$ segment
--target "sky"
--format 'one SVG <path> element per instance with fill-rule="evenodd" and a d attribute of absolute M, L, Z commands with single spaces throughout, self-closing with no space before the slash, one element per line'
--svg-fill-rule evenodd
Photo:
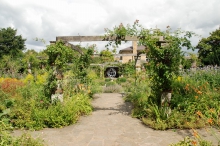
<path fill-rule="evenodd" d="M 173 30 L 180 28 L 183 30 L 194 32 L 202 37 L 208 37 L 210 32 L 214 31 L 220 27 L 220 0 L 144 0 L 0 0 L 0 28 L 4 28 L 11 27 L 17 30 L 17 34 L 26 39 L 26 49 L 33 49 L 39 52 L 45 49 L 48 44 L 49 46 L 49 41 L 55 41 L 57 36 L 89 36 L 102 35 L 105 33 L 104 29 L 107 28 L 112 29 L 122 23 L 125 25 L 129 24 L 133 24 L 135 20 L 138 20 L 141 25 L 146 28 L 158 28 L 163 30 L 169 25 Z M 80 44 L 84 46 L 95 44 L 100 52 L 108 42 L 77 42 L 73 44 Z M 116 50 L 119 50 L 131 46 L 131 41 L 123 44 Z M 192 44 L 196 45 L 201 38 L 197 37 L 192 38 Z M 46 44 L 45 44 L 40 41 L 36 41 L 36 37 L 45 40 Z"/>

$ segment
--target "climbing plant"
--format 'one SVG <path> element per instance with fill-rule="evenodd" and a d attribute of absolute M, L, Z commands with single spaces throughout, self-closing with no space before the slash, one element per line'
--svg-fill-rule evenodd
<path fill-rule="evenodd" d="M 160 106 L 161 104 L 161 96 L 163 92 L 172 92 L 172 83 L 175 78 L 179 75 L 179 71 L 180 61 L 183 56 L 181 49 L 182 47 L 186 47 L 188 49 L 195 49 L 191 44 L 190 39 L 195 33 L 188 31 L 182 31 L 179 29 L 172 31 L 169 25 L 166 30 L 162 31 L 159 29 L 147 29 L 143 27 L 143 26 L 139 24 L 138 20 L 136 20 L 133 25 L 129 25 L 125 26 L 122 24 L 113 28 L 114 30 L 106 29 L 106 36 L 111 37 L 113 36 L 116 37 L 115 41 L 110 41 L 108 45 L 120 45 L 122 41 L 125 41 L 125 36 L 137 36 L 139 41 L 139 45 L 144 45 L 146 48 L 146 53 L 148 57 L 151 60 L 149 64 L 150 74 L 152 78 L 152 89 L 154 97 L 153 102 Z M 164 40 L 160 40 L 161 37 Z"/>
<path fill-rule="evenodd" d="M 49 73 L 47 81 L 47 84 L 45 84 L 45 94 L 48 98 L 49 97 L 53 94 L 54 94 L 57 87 L 57 83 L 58 78 L 62 79 L 62 73 L 67 66 L 70 61 L 73 60 L 73 50 L 69 47 L 65 45 L 62 41 L 59 41 L 54 44 L 47 46 L 47 48 L 45 51 L 45 52 L 48 56 L 48 66 Z M 55 76 L 60 76 L 57 78 L 58 77 Z"/>
<path fill-rule="evenodd" d="M 92 61 L 92 56 L 94 52 L 94 46 L 90 46 L 86 48 L 82 48 L 83 52 L 76 60 L 75 67 L 76 70 L 75 71 L 76 76 L 82 81 L 84 82 L 85 80 L 86 75 L 87 77 L 88 72 L 89 71 L 87 71 Z"/>

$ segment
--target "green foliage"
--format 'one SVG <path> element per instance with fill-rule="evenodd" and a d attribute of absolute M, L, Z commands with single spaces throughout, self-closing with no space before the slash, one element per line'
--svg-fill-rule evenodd
<path fill-rule="evenodd" d="M 26 133 L 23 134 L 19 137 L 15 138 L 12 143 L 12 146 L 22 146 L 20 145 L 25 146 L 44 146 L 44 143 L 42 139 L 38 138 L 36 138 L 36 139 L 31 136 L 30 134 Z"/>
<path fill-rule="evenodd" d="M 110 81 L 106 83 L 106 86 L 113 86 L 118 84 L 114 81 L 110 80 Z"/>
<path fill-rule="evenodd" d="M 17 105 L 15 106 L 11 109 L 10 118 L 11 123 L 14 127 L 21 128 L 23 127 L 29 129 L 41 129 L 47 127 L 53 128 L 56 127 L 56 128 L 66 126 L 76 122 L 81 115 L 88 114 L 92 111 L 89 98 L 87 95 L 79 94 L 77 94 L 67 98 L 64 103 L 57 102 L 56 104 L 52 104 L 46 100 L 40 99 L 30 99 L 26 101 L 22 100 L 18 102 L 17 100 Z"/>
<path fill-rule="evenodd" d="M 105 86 L 103 88 L 103 92 L 106 93 L 118 93 L 122 92 L 122 87 L 116 83 L 116 82 L 109 78 L 106 78 L 105 81 Z"/>
<path fill-rule="evenodd" d="M 171 144 L 170 146 L 194 146 L 198 144 L 200 144 L 197 146 L 213 146 L 212 142 L 206 140 L 200 139 L 200 138 L 195 140 L 195 139 L 189 137 L 185 137 L 184 140 L 181 141 L 175 144 Z"/>
<path fill-rule="evenodd" d="M 105 82 L 109 82 L 113 79 L 110 78 L 105 78 Z"/>
<path fill-rule="evenodd" d="M 118 93 L 122 92 L 122 87 L 120 85 L 116 84 L 114 85 L 109 85 L 105 87 L 104 86 L 103 92 L 106 93 Z"/>
<path fill-rule="evenodd" d="M 56 73 L 55 75 L 54 70 L 49 70 L 48 73 L 48 75 L 46 83 L 44 85 L 44 93 L 47 98 L 48 96 L 48 100 L 50 98 L 52 94 L 54 94 L 57 88 L 57 82 Z"/>
<path fill-rule="evenodd" d="M 37 57 L 39 57 L 39 53 L 38 53 L 34 50 L 27 50 L 29 51 L 25 52 L 23 57 L 22 60 L 23 67 L 24 71 L 28 72 L 27 71 L 27 69 L 31 69 L 32 73 L 35 74 L 41 69 L 41 62 L 40 58 Z"/>
<path fill-rule="evenodd" d="M 10 55 L 14 57 L 19 56 L 17 55 L 21 54 L 21 51 L 25 49 L 25 43 L 26 39 L 23 39 L 21 35 L 16 35 L 17 31 L 17 30 L 10 27 L 6 28 L 1 28 L 0 31 L 0 58 L 4 55 Z"/>
<path fill-rule="evenodd" d="M 81 54 L 81 55 L 78 60 L 77 60 L 75 64 L 76 68 L 75 73 L 76 71 L 76 74 L 78 77 L 79 78 L 84 82 L 85 82 L 87 74 L 88 74 L 88 71 L 87 71 L 89 67 L 91 62 L 91 58 L 93 54 L 94 50 L 94 48 L 84 48 L 85 50 L 83 54 Z"/>
<path fill-rule="evenodd" d="M 117 78 L 116 82 L 119 84 L 124 83 L 127 81 L 125 77 L 119 77 L 121 78 Z"/>
<path fill-rule="evenodd" d="M 128 76 L 133 75 L 136 73 L 135 62 L 127 62 L 129 63 L 121 64 L 120 69 L 120 74 L 124 76 Z"/>
<path fill-rule="evenodd" d="M 6 123 L 2 120 L 0 120 L 0 145 L 3 146 L 22 146 L 20 145 L 25 146 L 42 146 L 44 145 L 43 140 L 39 139 L 41 138 L 34 139 L 30 134 L 26 133 L 25 133 L 18 137 L 15 137 L 11 136 L 10 131 L 11 129 L 12 131 L 11 125 L 7 123 Z"/>
<path fill-rule="evenodd" d="M 89 114 L 92 110 L 90 103 L 90 97 L 95 90 L 95 86 L 91 88 L 89 87 L 85 89 L 81 88 L 79 93 L 74 92 L 74 86 L 69 86 L 72 84 L 67 83 L 64 89 L 67 91 L 64 94 L 64 103 L 57 102 L 55 103 L 51 103 L 50 98 L 46 97 L 44 91 L 44 82 L 38 82 L 38 77 L 35 81 L 32 75 L 28 75 L 27 79 L 21 80 L 5 78 L 0 78 L 0 120 L 6 124 L 11 124 L 12 127 L 20 128 L 33 129 L 38 130 L 47 127 L 61 127 L 69 125 L 76 122 L 80 116 L 85 114 Z M 71 94 L 67 92 L 72 91 Z M 69 87 L 68 90 L 66 87 Z"/>
<path fill-rule="evenodd" d="M 147 102 L 148 107 L 144 109 L 146 115 L 142 119 L 145 124 L 155 129 L 163 129 L 161 130 L 172 128 L 200 128 L 205 127 L 208 125 L 219 126 L 220 122 L 219 117 L 220 111 L 219 104 L 220 106 L 219 97 L 219 84 L 213 84 L 216 86 L 211 85 L 212 81 L 211 78 L 218 80 L 219 76 L 218 74 L 214 77 L 211 72 L 207 73 L 203 71 L 180 77 L 174 81 L 173 85 L 173 96 L 171 102 L 171 107 L 172 111 L 168 117 L 164 115 L 164 108 L 157 109 L 159 108 L 157 106 Z"/>
<path fill-rule="evenodd" d="M 192 60 L 184 58 L 183 59 L 181 62 L 181 63 L 183 67 L 183 69 L 190 69 L 192 65 Z"/>
<path fill-rule="evenodd" d="M 102 63 L 109 62 L 110 62 L 114 61 L 114 57 L 111 51 L 107 50 L 102 50 L 100 53 L 100 58 Z"/>
<path fill-rule="evenodd" d="M 0 72 L 1 76 L 8 77 L 19 78 L 19 74 L 21 69 L 23 68 L 23 64 L 21 60 L 18 58 L 13 58 L 13 56 L 9 55 L 3 55 L 2 57 L 1 55 L 0 62 L 1 62 L 0 65 Z"/>
<path fill-rule="evenodd" d="M 151 59 L 150 64 L 151 74 L 153 82 L 152 88 L 156 97 L 155 103 L 159 106 L 160 104 L 160 99 L 162 92 L 167 91 L 172 91 L 172 84 L 173 80 L 178 76 L 179 72 L 180 61 L 183 56 L 181 51 L 181 47 L 185 47 L 188 49 L 193 49 L 193 48 L 189 39 L 195 34 L 188 31 L 184 32 L 179 29 L 172 32 L 168 26 L 166 31 L 162 31 L 158 29 L 144 29 L 136 20 L 132 26 L 128 25 L 126 27 L 121 24 L 117 27 L 112 30 L 106 29 L 106 37 L 112 37 L 112 36 L 116 37 L 115 45 L 119 45 L 125 40 L 125 36 L 137 36 L 139 39 L 139 45 L 144 45 L 148 49 L 147 56 Z M 159 41 L 159 37 L 163 37 L 164 39 L 163 41 Z M 112 40 L 109 44 L 110 45 L 112 44 Z"/>
<path fill-rule="evenodd" d="M 198 52 L 199 56 L 199 59 L 201 59 L 201 62 L 206 65 L 220 65 L 220 34 L 220 29 L 218 29 L 210 33 L 210 36 L 206 38 L 202 38 L 202 40 L 200 40 L 196 48 L 200 49 L 199 50 Z"/>
<path fill-rule="evenodd" d="M 139 73 L 141 74 L 137 74 L 136 84 L 135 81 L 136 80 L 128 80 L 129 84 L 127 84 L 124 86 L 125 90 L 128 94 L 125 99 L 127 101 L 133 102 L 134 108 L 132 112 L 132 116 L 139 118 L 140 118 L 147 115 L 145 114 L 147 114 L 145 110 L 148 107 L 149 103 L 149 97 L 151 94 L 150 81 L 147 75 L 143 74 Z"/>
<path fill-rule="evenodd" d="M 51 66 L 55 66 L 59 69 L 62 69 L 66 67 L 67 65 L 67 63 L 71 62 L 71 61 L 73 58 L 73 50 L 69 47 L 68 47 L 61 41 L 57 41 L 59 42 L 55 42 L 57 43 L 52 45 L 47 46 L 47 48 L 44 52 L 48 55 L 49 59 L 48 57 L 48 64 Z"/>

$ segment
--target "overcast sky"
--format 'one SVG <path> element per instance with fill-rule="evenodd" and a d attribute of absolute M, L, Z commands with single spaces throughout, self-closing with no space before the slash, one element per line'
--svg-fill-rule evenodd
<path fill-rule="evenodd" d="M 27 39 L 26 44 L 27 49 L 35 49 L 36 51 L 40 51 L 46 48 L 50 41 L 54 41 L 57 36 L 91 35 L 100 35 L 104 34 L 104 28 L 109 28 L 111 29 L 115 26 L 121 23 L 125 24 L 132 24 L 136 19 L 146 28 L 156 28 L 165 29 L 168 25 L 173 29 L 180 28 L 183 30 L 188 30 L 193 31 L 203 37 L 207 37 L 209 33 L 220 27 L 220 0 L 0 0 L 0 28 L 12 27 L 17 29 L 18 34 Z M 86 42 L 81 45 L 88 45 L 96 43 L 98 47 L 98 50 L 102 50 L 107 42 Z M 46 45 L 38 41 L 33 40 L 37 37 L 46 40 Z M 201 38 L 194 38 L 192 41 L 195 46 Z M 120 49 L 131 45 L 128 43 L 122 45 L 119 49 Z"/>

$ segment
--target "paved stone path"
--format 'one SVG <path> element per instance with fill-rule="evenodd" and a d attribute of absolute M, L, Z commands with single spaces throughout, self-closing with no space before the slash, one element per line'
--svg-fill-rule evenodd
<path fill-rule="evenodd" d="M 191 130 L 180 130 L 156 131 L 143 125 L 141 121 L 137 119 L 130 116 L 131 108 L 132 108 L 130 104 L 125 102 L 120 94 L 111 93 L 105 93 L 101 94 L 97 94 L 93 102 L 94 112 L 90 115 L 85 117 L 81 117 L 78 123 L 59 129 L 48 129 L 48 128 L 38 131 L 30 132 L 34 136 L 43 138 L 49 146 L 167 146 L 172 143 L 175 143 L 187 136 L 192 136 Z M 218 141 L 204 130 L 198 130 L 202 134 L 204 138 L 217 142 Z M 14 135 L 18 135 L 20 131 L 14 131 Z M 220 131 L 217 131 L 218 136 Z"/>

